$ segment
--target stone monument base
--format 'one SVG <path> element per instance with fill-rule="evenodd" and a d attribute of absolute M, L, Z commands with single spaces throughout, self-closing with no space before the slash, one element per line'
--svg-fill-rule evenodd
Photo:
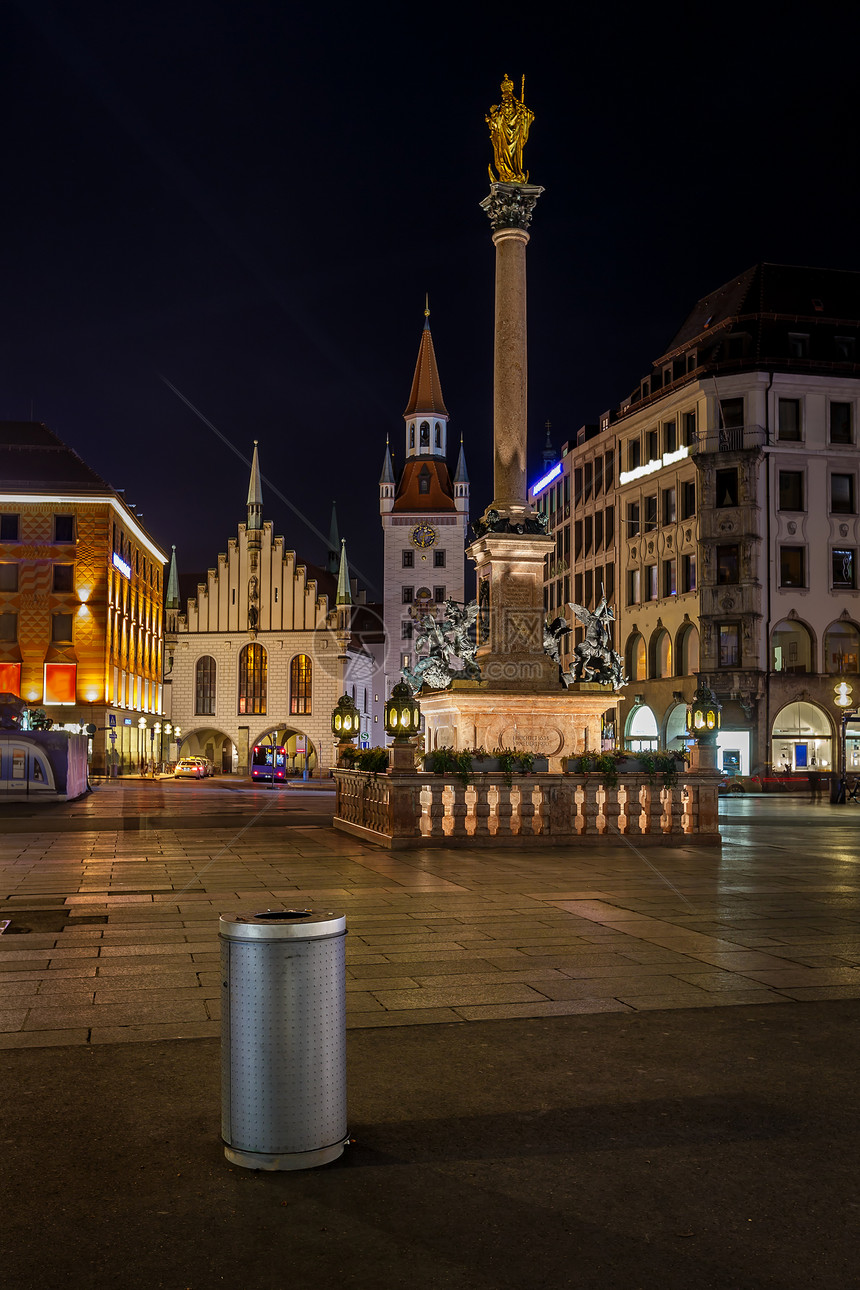
<path fill-rule="evenodd" d="M 601 718 L 609 710 L 616 714 L 620 697 L 608 687 L 594 683 L 577 683 L 566 689 L 556 688 L 523 693 L 495 690 L 487 682 L 455 680 L 449 690 L 426 693 L 419 696 L 426 729 L 426 752 L 445 746 L 460 751 L 482 747 L 490 754 L 496 748 L 514 748 L 549 757 L 549 772 L 558 774 L 563 768 L 563 758 L 587 752 L 599 753 L 601 749 Z"/>

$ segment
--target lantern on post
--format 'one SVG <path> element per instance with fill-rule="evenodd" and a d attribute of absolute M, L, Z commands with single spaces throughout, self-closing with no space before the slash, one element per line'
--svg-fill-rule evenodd
<path fill-rule="evenodd" d="M 831 803 L 836 804 L 845 804 L 847 799 L 846 781 L 847 775 L 847 766 L 846 735 L 848 721 L 856 717 L 856 703 L 852 696 L 852 686 L 843 679 L 834 688 L 834 704 L 840 710 L 840 717 L 837 774 L 831 785 Z"/>
<path fill-rule="evenodd" d="M 347 748 L 351 747 L 353 739 L 360 733 L 360 715 L 359 711 L 350 695 L 344 693 L 333 710 L 331 721 L 331 729 L 338 742 L 338 765 L 342 763 L 343 755 Z"/>
<path fill-rule="evenodd" d="M 393 737 L 394 741 L 390 763 L 390 770 L 394 772 L 414 770 L 414 737 L 418 734 L 420 727 L 420 704 L 413 696 L 408 684 L 402 681 L 394 686 L 390 697 L 385 704 L 384 717 L 384 725 L 387 734 Z"/>
<path fill-rule="evenodd" d="M 687 710 L 686 723 L 689 735 L 696 740 L 696 747 L 692 750 L 691 763 L 694 769 L 716 768 L 716 741 L 721 722 L 721 705 L 710 686 L 701 681 Z"/>

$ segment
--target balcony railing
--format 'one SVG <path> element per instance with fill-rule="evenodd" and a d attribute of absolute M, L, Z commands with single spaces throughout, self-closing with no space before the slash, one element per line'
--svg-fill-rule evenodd
<path fill-rule="evenodd" d="M 759 448 L 767 443 L 767 432 L 762 425 L 746 425 L 739 427 L 714 427 L 698 433 L 695 443 L 690 446 L 690 453 L 705 453 L 734 452 Z"/>

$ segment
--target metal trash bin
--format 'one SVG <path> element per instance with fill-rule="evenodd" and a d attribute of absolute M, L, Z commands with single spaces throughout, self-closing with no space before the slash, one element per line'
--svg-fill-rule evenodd
<path fill-rule="evenodd" d="M 227 1159 L 242 1167 L 265 1170 L 303 1169 L 326 1164 L 340 1156 L 348 1139 L 346 1096 L 345 959 L 346 918 L 344 913 L 306 909 L 266 910 L 251 916 L 229 915 L 220 917 L 222 983 L 222 1134 Z"/>

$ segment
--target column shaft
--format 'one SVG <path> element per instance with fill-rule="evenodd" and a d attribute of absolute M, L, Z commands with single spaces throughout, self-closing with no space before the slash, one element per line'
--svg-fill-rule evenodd
<path fill-rule="evenodd" d="M 503 515 L 528 511 L 526 467 L 527 441 L 527 327 L 526 248 L 530 234 L 519 228 L 503 228 L 492 233 L 496 251 L 494 363 L 494 506 Z"/>

